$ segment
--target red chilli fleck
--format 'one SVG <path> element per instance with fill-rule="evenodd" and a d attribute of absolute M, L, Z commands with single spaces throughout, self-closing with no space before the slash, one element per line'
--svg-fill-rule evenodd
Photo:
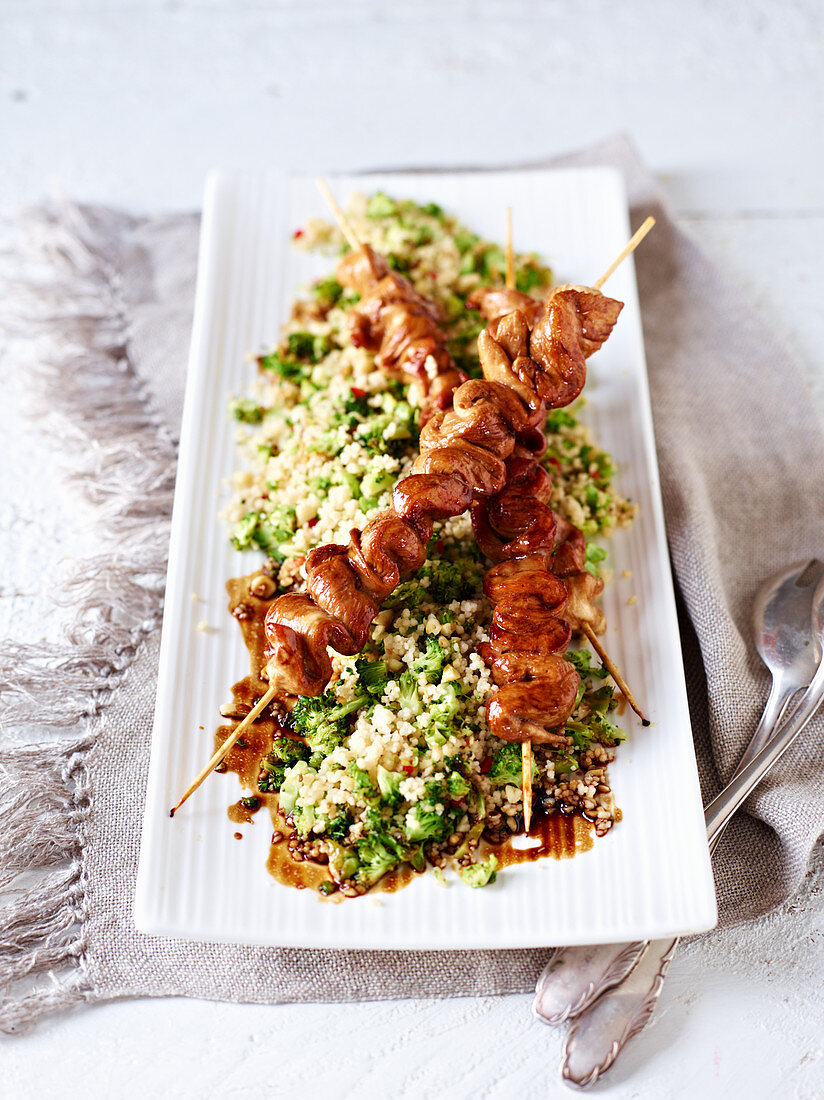
<path fill-rule="evenodd" d="M 554 466 L 555 466 L 558 471 L 561 472 L 561 465 L 558 459 L 549 455 L 547 461 Z"/>
<path fill-rule="evenodd" d="M 361 388 L 357 387 L 351 387 L 351 393 L 354 398 L 359 399 L 363 398 L 367 396 L 367 391 Z"/>
<path fill-rule="evenodd" d="M 484 758 L 480 766 L 480 770 L 482 774 L 487 774 L 490 770 L 492 762 L 492 758 L 491 755 Z"/>
<path fill-rule="evenodd" d="M 307 526 L 310 528 L 316 526 L 319 521 L 317 517 L 314 517 L 308 521 Z"/>
<path fill-rule="evenodd" d="M 402 766 L 402 770 L 407 774 L 412 774 L 414 771 L 414 765 L 406 765 Z"/>
<path fill-rule="evenodd" d="M 296 229 L 293 234 L 293 239 L 298 239 L 304 235 L 304 230 L 301 228 Z"/>

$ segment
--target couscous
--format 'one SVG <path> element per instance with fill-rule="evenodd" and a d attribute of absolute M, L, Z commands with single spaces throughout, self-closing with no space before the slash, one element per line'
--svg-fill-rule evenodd
<path fill-rule="evenodd" d="M 329 868 L 323 892 L 362 893 L 402 862 L 415 867 L 457 865 L 462 880 L 477 888 L 493 880 L 499 862 L 493 853 L 481 859 L 480 840 L 498 843 L 523 829 L 521 745 L 500 741 L 488 728 L 484 712 L 495 684 L 477 649 L 487 638 L 492 609 L 481 590 L 486 562 L 476 545 L 467 515 L 437 525 L 424 567 L 392 593 L 375 620 L 366 649 L 355 658 L 333 657 L 335 676 L 324 697 L 299 699 L 284 730 L 262 757 L 256 785 L 261 796 L 276 796 L 283 840 L 297 860 L 312 860 Z M 350 343 L 345 312 L 354 300 L 332 276 L 315 282 L 298 300 L 278 346 L 257 357 L 258 377 L 249 393 L 230 399 L 244 467 L 235 474 L 224 513 L 233 545 L 240 550 L 257 549 L 268 560 L 261 577 L 272 577 L 270 595 L 302 584 L 302 558 L 316 544 L 347 541 L 351 527 L 361 527 L 390 504 L 393 485 L 407 473 L 417 453 L 418 420 L 414 391 L 376 369 L 373 354 Z M 441 308 L 451 352 L 464 371 L 478 373 L 473 348 L 483 322 L 463 304 L 471 290 L 503 281 L 504 256 L 499 246 L 481 239 L 434 204 L 422 205 L 381 194 L 355 197 L 348 213 L 358 233 Z M 625 734 L 612 719 L 618 702 L 599 662 L 584 648 L 565 655 L 582 674 L 577 706 L 565 729 L 571 744 L 564 750 L 535 745 L 533 756 L 534 801 L 544 813 L 581 813 L 602 836 L 619 816 L 606 770 Z M 580 406 L 550 413 L 546 459 L 555 483 L 551 504 L 587 536 L 587 568 L 598 575 L 607 552 L 598 539 L 631 522 L 635 508 L 613 488 L 614 466 L 580 421 Z M 539 294 L 551 284 L 552 273 L 535 255 L 515 257 L 518 288 Z M 295 234 L 298 247 L 341 251 L 337 230 L 313 220 Z"/>

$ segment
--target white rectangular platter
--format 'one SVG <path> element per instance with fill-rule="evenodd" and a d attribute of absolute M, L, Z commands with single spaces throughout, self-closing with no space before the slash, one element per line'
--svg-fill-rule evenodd
<path fill-rule="evenodd" d="M 623 821 L 589 851 L 566 861 L 545 860 L 506 868 L 490 887 L 475 891 L 454 880 L 446 890 L 426 873 L 401 891 L 334 903 L 275 883 L 265 869 L 271 830 L 262 811 L 239 842 L 225 811 L 241 795 L 235 775 L 213 775 L 172 821 L 168 810 L 211 753 L 212 735 L 231 684 L 249 670 L 238 626 L 227 612 L 224 582 L 255 567 L 259 554 L 238 555 L 217 515 L 234 464 L 234 427 L 226 415 L 227 396 L 245 391 L 255 371 L 247 355 L 275 342 L 296 288 L 330 268 L 331 260 L 308 256 L 290 248 L 291 233 L 310 215 L 325 211 L 311 180 L 274 174 L 211 176 L 206 187 L 197 294 L 172 529 L 156 714 L 135 907 L 135 923 L 140 931 L 205 940 L 331 948 L 506 948 L 617 941 L 705 930 L 715 925 L 716 909 L 688 712 L 655 454 L 639 307 L 632 261 L 622 264 L 605 289 L 626 304 L 611 339 L 590 362 L 586 419 L 618 463 L 618 489 L 641 505 L 635 524 L 612 539 L 610 564 L 616 579 L 603 598 L 609 626 L 605 641 L 653 722 L 644 729 L 628 710 L 622 722 L 630 734 L 610 772 Z M 609 169 L 351 176 L 329 181 L 341 200 L 352 190 L 383 189 L 394 195 L 439 203 L 480 235 L 501 240 L 506 205 L 514 207 L 515 249 L 537 251 L 552 263 L 558 282 L 593 283 L 630 236 L 626 200 L 621 176 Z"/>

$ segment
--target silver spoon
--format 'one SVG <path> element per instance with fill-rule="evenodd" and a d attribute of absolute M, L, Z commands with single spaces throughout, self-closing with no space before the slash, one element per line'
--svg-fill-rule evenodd
<path fill-rule="evenodd" d="M 645 1027 L 651 1016 L 662 988 L 666 972 L 678 942 L 678 938 L 653 942 L 642 952 L 637 966 L 617 988 L 610 991 L 573 1021 L 566 1039 L 561 1071 L 566 1080 L 581 1087 L 591 1085 L 609 1069 L 628 1041 Z M 809 636 L 814 643 L 806 648 L 814 651 L 818 666 L 808 687 L 789 718 L 772 737 L 766 737 L 760 748 L 751 743 L 732 780 L 704 810 L 711 854 L 715 848 L 730 818 L 806 726 L 824 698 L 824 583 L 821 563 L 815 563 L 818 580 L 812 594 Z"/>
<path fill-rule="evenodd" d="M 755 596 L 752 620 L 756 649 L 772 674 L 772 684 L 764 712 L 739 767 L 743 767 L 766 742 L 793 695 L 812 680 L 818 662 L 815 644 L 811 644 L 811 619 L 813 595 L 824 574 L 824 563 L 812 559 L 783 570 L 762 585 Z M 543 1022 L 555 1025 L 581 1013 L 606 990 L 624 980 L 647 950 L 648 942 L 563 948 L 556 952 L 539 978 L 532 1012 Z"/>

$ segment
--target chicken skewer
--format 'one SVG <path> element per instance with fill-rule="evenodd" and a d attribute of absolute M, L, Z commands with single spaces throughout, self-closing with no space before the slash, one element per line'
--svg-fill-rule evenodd
<path fill-rule="evenodd" d="M 253 719 L 279 694 L 318 695 L 324 690 L 332 670 L 326 646 L 351 656 L 362 649 L 378 606 L 397 586 L 402 572 L 419 568 L 425 559 L 426 545 L 435 519 L 462 514 L 476 496 L 482 498 L 501 490 L 506 481 L 505 464 L 495 450 L 511 452 L 512 434 L 527 431 L 539 423 L 545 406 L 540 390 L 548 387 L 537 373 L 541 366 L 526 358 L 527 379 L 520 379 L 509 361 L 493 353 L 487 370 L 505 413 L 495 409 L 499 430 L 499 446 L 481 447 L 462 438 L 463 448 L 442 446 L 420 456 L 411 474 L 395 487 L 393 510 L 379 515 L 361 532 L 353 531 L 349 546 L 318 547 L 307 558 L 308 593 L 287 593 L 272 604 L 266 620 L 269 690 L 218 750 L 175 807 L 180 807 L 236 742 Z M 561 392 L 561 405 L 578 396 L 585 374 L 581 374 L 585 356 L 580 353 L 574 362 L 562 364 L 552 377 Z M 472 389 L 491 383 L 469 382 L 459 388 L 466 400 L 464 411 L 469 413 L 478 394 Z M 596 340 L 585 338 L 589 354 L 607 337 L 621 304 L 612 302 L 614 316 Z M 570 320 L 570 307 L 565 301 L 559 312 Z M 525 382 L 537 382 L 538 393 Z M 574 294 L 579 288 L 559 288 Z M 579 335 L 583 326 L 576 315 Z M 544 334 L 551 346 L 551 333 Z"/>
<path fill-rule="evenodd" d="M 513 652 L 497 653 L 494 644 L 488 644 L 483 655 L 499 682 L 515 686 L 524 676 L 534 677 L 536 664 L 542 662 L 545 675 L 552 684 L 551 699 L 556 702 L 559 696 L 574 700 L 577 693 L 578 678 L 568 664 L 548 654 L 539 660 L 533 652 L 516 660 Z M 547 562 L 540 563 L 521 559 L 519 564 L 529 566 L 507 576 L 501 576 L 501 566 L 491 571 L 485 584 L 487 594 L 494 602 L 507 597 L 509 588 L 515 586 L 515 592 L 523 598 L 530 586 L 534 590 L 530 594 L 533 598 L 540 595 L 547 611 L 547 591 L 553 578 Z M 601 644 L 591 624 L 578 618 L 574 623 L 588 638 L 620 689 L 644 723 L 648 725 L 625 681 Z M 512 237 L 512 210 L 507 207 L 505 242 L 506 278 L 505 285 L 510 305 L 520 303 L 531 312 L 534 308 L 525 295 L 522 300 L 515 289 L 514 256 Z M 524 826 L 526 833 L 530 829 L 532 814 L 532 743 L 529 738 L 522 741 L 522 797 Z M 620 256 L 595 284 L 599 289 L 621 261 L 643 238 L 652 226 L 648 221 L 634 236 Z M 560 602 L 549 617 L 550 635 L 554 624 L 558 648 L 565 647 L 568 638 L 565 632 L 558 630 L 556 617 L 564 618 L 564 606 Z M 578 566 L 578 581 L 589 586 L 593 597 L 604 585 L 596 587 L 583 573 L 585 559 L 582 552 Z M 536 454 L 527 470 L 537 487 L 541 482 Z M 511 636 L 509 646 L 517 644 Z M 520 475 L 522 479 L 526 471 L 522 468 Z"/>
<path fill-rule="evenodd" d="M 448 350 L 437 305 L 417 292 L 408 280 L 390 269 L 388 262 L 368 245 L 360 242 L 346 216 L 321 178 L 317 184 L 352 251 L 343 257 L 338 266 L 337 277 L 342 286 L 356 291 L 361 298 L 349 313 L 349 324 L 352 343 L 375 353 L 375 364 L 391 377 L 398 377 L 410 383 L 416 391 L 421 408 L 421 425 L 438 410 L 450 407 L 453 391 L 468 378 L 457 366 Z"/>
<path fill-rule="evenodd" d="M 417 293 L 408 281 L 390 271 L 385 259 L 361 242 L 324 181 L 319 178 L 316 182 L 352 251 L 339 265 L 338 273 L 342 284 L 358 290 L 361 299 L 353 313 L 353 343 L 377 351 L 376 360 L 379 366 L 417 386 L 422 399 L 422 421 L 436 409 L 450 406 L 453 390 L 466 380 L 466 375 L 456 367 L 447 349 L 435 306 Z M 395 564 L 403 571 L 418 568 L 425 558 L 425 547 L 415 535 L 392 523 L 389 513 L 385 523 L 375 526 L 374 536 L 396 550 L 388 556 L 378 554 L 383 570 L 393 577 Z M 249 727 L 282 692 L 276 679 L 250 712 L 228 736 L 170 811 L 170 818 L 224 758 Z M 385 589 L 388 596 L 400 579 L 399 572 L 397 579 Z M 363 540 L 369 553 L 369 531 Z M 430 362 L 435 362 L 435 372 L 427 369 Z"/>

